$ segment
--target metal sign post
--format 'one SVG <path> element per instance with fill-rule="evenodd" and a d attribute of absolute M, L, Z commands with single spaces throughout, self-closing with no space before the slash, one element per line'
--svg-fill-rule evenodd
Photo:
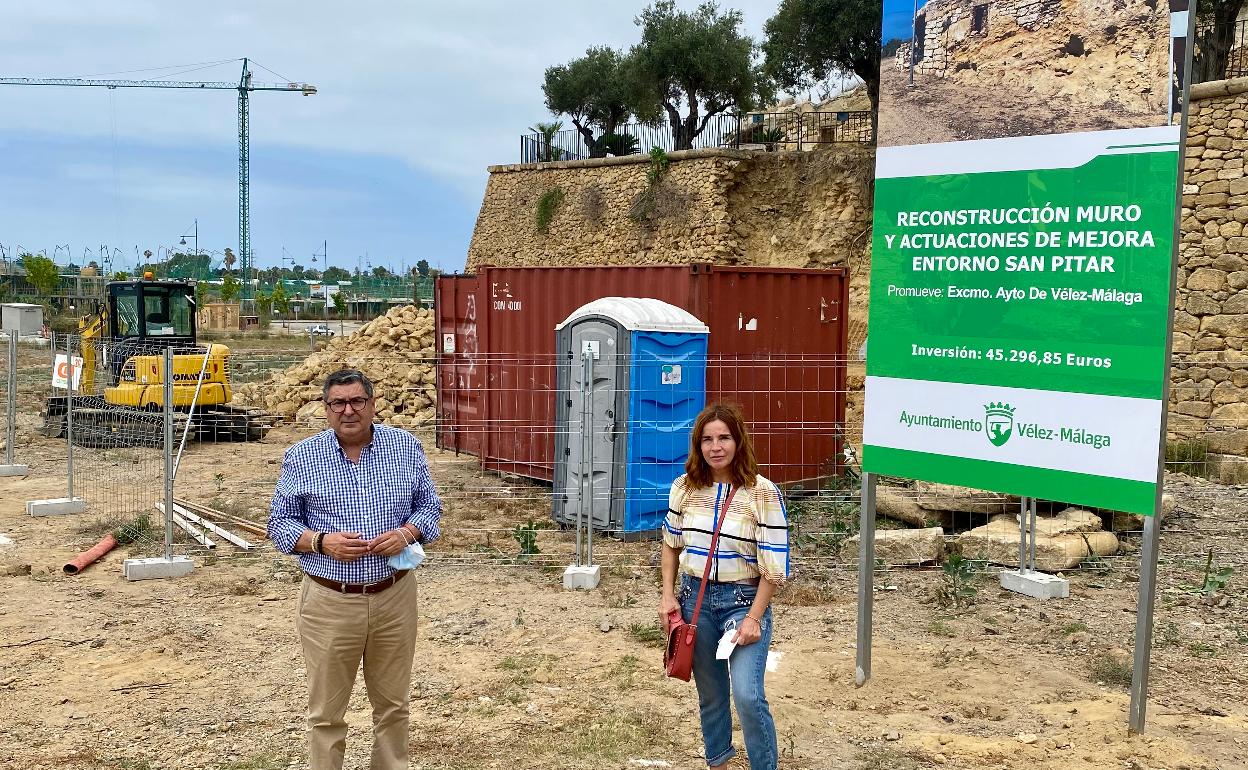
<path fill-rule="evenodd" d="M 859 544 L 858 607 L 855 683 L 860 688 L 871 676 L 872 619 L 873 609 L 873 578 L 875 559 L 875 547 L 874 543 L 876 510 L 876 473 L 862 473 L 861 488 Z"/>

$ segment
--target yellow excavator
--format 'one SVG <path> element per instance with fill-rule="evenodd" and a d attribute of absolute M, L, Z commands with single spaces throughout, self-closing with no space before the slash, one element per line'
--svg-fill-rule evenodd
<path fill-rule="evenodd" d="M 156 279 L 149 272 L 141 279 L 108 282 L 107 295 L 98 312 L 79 320 L 80 372 L 73 396 L 74 439 L 88 445 L 127 445 L 160 443 L 161 435 L 152 416 L 164 408 L 164 349 L 173 349 L 173 402 L 179 436 L 189 421 L 191 433 L 200 440 L 249 441 L 262 439 L 276 419 L 262 410 L 231 404 L 229 348 L 221 344 L 197 344 L 194 283 Z M 45 411 L 44 434 L 51 436 L 65 435 L 68 396 L 57 395 L 49 399 Z"/>

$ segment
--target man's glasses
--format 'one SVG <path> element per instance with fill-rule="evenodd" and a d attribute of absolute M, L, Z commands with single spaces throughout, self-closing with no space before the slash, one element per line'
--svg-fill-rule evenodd
<path fill-rule="evenodd" d="M 330 400 L 326 402 L 327 407 L 335 413 L 339 414 L 344 413 L 348 405 L 356 412 L 361 411 L 369 402 L 371 398 L 363 397 L 356 397 L 349 399 L 338 399 Z"/>

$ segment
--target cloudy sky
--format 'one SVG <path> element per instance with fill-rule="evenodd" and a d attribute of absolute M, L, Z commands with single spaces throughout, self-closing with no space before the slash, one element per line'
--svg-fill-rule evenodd
<path fill-rule="evenodd" d="M 591 43 L 626 47 L 638 38 L 633 19 L 647 0 L 543 4 L 497 0 L 328 2 L 324 0 L 185 3 L 150 0 L 44 0 L 9 5 L 0 28 L 0 77 L 115 77 L 236 82 L 244 55 L 257 62 L 255 82 L 303 81 L 318 86 L 319 94 L 254 93 L 251 112 L 252 239 L 256 265 L 273 265 L 288 257 L 308 267 L 327 239 L 330 265 L 410 267 L 422 258 L 448 271 L 461 270 L 490 165 L 517 161 L 519 135 L 535 121 L 548 120 L 540 87 L 544 68 L 580 55 Z M 198 223 L 201 250 L 237 249 L 237 161 L 236 92 L 0 86 L 0 244 L 12 259 L 19 248 L 82 264 L 88 249 L 97 260 L 102 246 L 115 255 L 113 269 L 132 269 L 137 249 L 162 254 Z M 743 11 L 747 31 L 757 39 L 779 0 L 737 0 L 723 4 Z"/>

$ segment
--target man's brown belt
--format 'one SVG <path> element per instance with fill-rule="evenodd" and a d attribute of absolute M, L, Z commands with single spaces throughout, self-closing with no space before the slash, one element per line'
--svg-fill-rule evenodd
<path fill-rule="evenodd" d="M 391 587 L 404 577 L 411 570 L 400 570 L 383 580 L 366 584 L 359 584 L 345 583 L 314 575 L 309 574 L 305 575 L 315 582 L 334 591 L 346 594 L 377 594 Z"/>

